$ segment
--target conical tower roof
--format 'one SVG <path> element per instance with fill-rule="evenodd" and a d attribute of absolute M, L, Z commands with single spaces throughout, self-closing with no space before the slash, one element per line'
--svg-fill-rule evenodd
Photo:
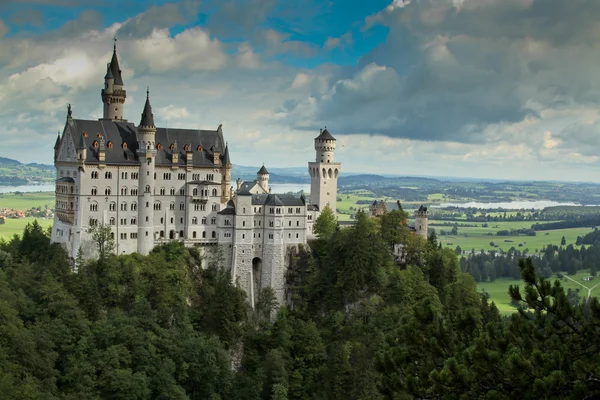
<path fill-rule="evenodd" d="M 227 165 L 231 164 L 229 152 L 228 148 L 228 144 L 226 144 L 225 150 L 223 158 L 223 162 L 226 166 Z"/>
<path fill-rule="evenodd" d="M 86 148 L 85 137 L 84 139 L 84 134 L 82 133 L 79 138 L 77 145 L 77 149 L 84 149 Z"/>
<path fill-rule="evenodd" d="M 147 89 L 147 96 L 143 112 L 141 116 L 140 126 L 151 127 L 155 127 L 153 115 L 152 110 L 149 99 L 149 89 Z"/>
<path fill-rule="evenodd" d="M 265 167 L 264 165 L 263 165 L 260 170 L 259 170 L 257 174 L 260 175 L 268 175 L 269 173 Z"/>
<path fill-rule="evenodd" d="M 55 143 L 54 150 L 57 150 L 59 146 L 60 142 L 60 132 L 58 132 L 58 135 Z"/>
<path fill-rule="evenodd" d="M 116 50 L 116 41 L 115 43 L 113 53 L 111 61 L 109 65 L 110 69 L 110 73 L 111 73 L 114 79 L 114 84 L 123 86 L 123 82 L 121 74 L 121 70 L 119 66 Z M 107 74 L 108 76 L 108 71 Z"/>

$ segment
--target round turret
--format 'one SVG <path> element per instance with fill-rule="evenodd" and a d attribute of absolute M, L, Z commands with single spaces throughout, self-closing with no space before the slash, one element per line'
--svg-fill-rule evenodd
<path fill-rule="evenodd" d="M 324 130 L 320 130 L 320 135 L 314 139 L 314 144 L 316 152 L 316 162 L 325 163 L 334 163 L 334 153 L 336 146 L 336 139 L 330 134 L 326 128 Z"/>
<path fill-rule="evenodd" d="M 269 173 L 266 169 L 264 165 L 263 165 L 259 171 L 257 173 L 257 182 L 265 192 L 269 192 Z"/>

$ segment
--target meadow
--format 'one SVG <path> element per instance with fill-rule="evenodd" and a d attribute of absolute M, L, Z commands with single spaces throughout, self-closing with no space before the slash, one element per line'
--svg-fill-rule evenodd
<path fill-rule="evenodd" d="M 517 311 L 517 309 L 510 304 L 510 298 L 508 291 L 510 285 L 518 285 L 521 289 L 522 294 L 524 285 L 522 280 L 517 280 L 506 278 L 499 278 L 492 282 L 480 282 L 476 285 L 479 292 L 487 292 L 490 296 L 490 300 L 494 302 L 497 307 L 502 314 L 507 315 Z M 554 276 L 549 279 L 553 282 L 558 279 L 560 280 L 562 287 L 566 290 L 571 289 L 575 290 L 580 289 L 579 295 L 581 299 L 588 296 L 588 290 L 583 288 L 579 285 L 565 277 L 560 279 Z M 600 277 L 595 277 L 592 281 L 587 282 L 582 279 L 590 274 L 590 270 L 581 270 L 575 275 L 566 275 L 570 278 L 590 288 L 599 283 L 600 283 Z M 594 297 L 600 295 L 600 285 L 591 292 Z"/>
<path fill-rule="evenodd" d="M 37 192 L 35 193 L 22 193 L 24 194 L 6 193 L 0 194 L 0 208 L 7 208 L 16 209 L 24 211 L 36 207 L 44 208 L 46 206 L 49 208 L 54 208 L 55 202 L 55 192 Z"/>
<path fill-rule="evenodd" d="M 22 235 L 25 227 L 28 223 L 32 223 L 37 218 L 22 218 L 18 219 L 6 219 L 4 224 L 0 224 L 0 239 L 10 239 L 14 234 Z M 38 219 L 37 220 L 40 225 L 45 229 L 52 226 L 53 222 L 53 219 Z"/>

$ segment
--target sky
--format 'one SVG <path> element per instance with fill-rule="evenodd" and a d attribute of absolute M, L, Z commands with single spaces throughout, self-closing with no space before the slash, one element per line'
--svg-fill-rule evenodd
<path fill-rule="evenodd" d="M 72 104 L 74 119 L 96 119 L 102 116 L 101 88 L 115 37 L 127 97 L 123 116 L 138 125 L 148 85 L 157 126 L 215 130 L 221 123 L 234 165 L 299 167 L 314 159 L 313 139 L 324 126 L 337 138 L 336 161 L 342 162 L 342 171 L 374 173 L 509 179 L 600 181 L 600 0 L 213 0 L 198 1 L 126 0 L 1 0 L 0 13 L 0 156 L 51 165 L 56 134 L 64 128 L 67 104 Z"/>

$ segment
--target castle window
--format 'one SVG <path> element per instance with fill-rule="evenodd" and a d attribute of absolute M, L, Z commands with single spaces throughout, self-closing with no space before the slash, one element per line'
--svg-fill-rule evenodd
<path fill-rule="evenodd" d="M 185 173 L 179 173 L 178 175 L 178 179 L 181 180 L 185 180 Z"/>
<path fill-rule="evenodd" d="M 102 136 L 103 135 L 99 132 L 98 134 L 97 132 L 97 138 L 101 138 Z"/>
<path fill-rule="evenodd" d="M 98 211 L 98 203 L 94 202 L 90 203 L 90 211 Z"/>
<path fill-rule="evenodd" d="M 212 196 L 217 196 L 218 194 L 217 189 L 213 189 L 212 192 Z"/>
<path fill-rule="evenodd" d="M 159 236 L 161 237 L 159 238 L 164 238 L 164 231 L 161 230 Z"/>
<path fill-rule="evenodd" d="M 131 175 L 131 179 L 136 179 L 136 181 L 139 177 L 139 173 L 137 172 L 132 172 Z"/>
<path fill-rule="evenodd" d="M 88 133 L 87 132 L 83 132 L 83 136 L 86 137 L 88 137 Z"/>
<path fill-rule="evenodd" d="M 192 220 L 192 224 L 196 225 L 197 223 L 198 225 L 198 219 L 197 217 L 193 217 Z"/>
<path fill-rule="evenodd" d="M 98 224 L 98 220 L 93 218 L 92 217 L 89 221 L 89 225 L 92 226 L 94 226 Z"/>
<path fill-rule="evenodd" d="M 121 203 L 121 205 L 120 210 L 123 211 L 127 211 L 127 204 L 128 203 L 125 202 Z"/>
<path fill-rule="evenodd" d="M 274 208 L 271 207 L 269 212 L 271 213 L 269 214 L 273 214 L 274 212 Z"/>
<path fill-rule="evenodd" d="M 268 235 L 269 239 L 273 239 L 273 234 L 270 234 Z"/>
<path fill-rule="evenodd" d="M 293 213 L 293 209 L 292 208 L 288 208 L 288 212 L 289 214 Z"/>
<path fill-rule="evenodd" d="M 137 221 L 137 220 L 135 217 L 131 219 L 131 225 L 136 225 Z"/>
<path fill-rule="evenodd" d="M 97 195 L 97 189 L 96 187 L 92 187 L 91 191 L 91 195 Z"/>
<path fill-rule="evenodd" d="M 128 175 L 128 173 L 126 172 L 122 172 L 121 175 L 121 179 L 127 179 Z"/>
<path fill-rule="evenodd" d="M 184 151 L 189 151 L 190 149 L 190 147 L 187 143 L 184 147 Z"/>
<path fill-rule="evenodd" d="M 207 222 L 207 218 L 205 217 L 203 217 L 201 221 L 202 221 L 202 224 L 206 224 Z"/>
<path fill-rule="evenodd" d="M 92 179 L 98 179 L 98 171 L 92 171 L 91 176 Z"/>
<path fill-rule="evenodd" d="M 105 190 L 105 195 L 107 196 L 111 195 L 111 190 L 108 186 Z"/>
<path fill-rule="evenodd" d="M 269 221 L 269 227 L 273 227 L 274 225 L 273 221 Z"/>
<path fill-rule="evenodd" d="M 120 225 L 125 225 L 127 224 L 127 220 L 125 219 L 121 219 L 120 221 Z"/>
<path fill-rule="evenodd" d="M 109 211 L 116 211 L 116 204 L 115 202 L 111 202 L 109 205 Z"/>
<path fill-rule="evenodd" d="M 292 221 L 289 221 L 289 225 L 291 228 L 292 222 Z"/>
<path fill-rule="evenodd" d="M 214 180 L 214 174 L 207 174 L 207 180 L 212 181 Z"/>
<path fill-rule="evenodd" d="M 128 188 L 125 187 L 121 188 L 121 194 L 122 196 L 126 196 L 127 194 L 127 189 Z"/>
<path fill-rule="evenodd" d="M 132 204 L 131 202 L 130 210 L 132 211 L 136 211 L 137 209 L 137 203 L 133 202 Z"/>
<path fill-rule="evenodd" d="M 137 232 L 134 232 L 130 233 L 130 238 L 133 239 L 137 239 Z"/>
<path fill-rule="evenodd" d="M 195 188 L 193 190 L 193 196 L 197 196 L 198 194 L 198 190 L 199 189 Z"/>
<path fill-rule="evenodd" d="M 138 190 L 137 188 L 133 188 L 132 190 L 131 188 L 130 195 L 135 196 L 139 195 L 138 194 Z"/>
<path fill-rule="evenodd" d="M 105 174 L 105 179 L 112 179 L 112 172 L 107 171 Z"/>
<path fill-rule="evenodd" d="M 160 223 L 163 224 L 164 222 L 164 218 L 161 217 L 160 219 Z"/>
<path fill-rule="evenodd" d="M 300 214 L 301 212 L 301 208 L 296 208 L 296 213 Z"/>
<path fill-rule="evenodd" d="M 184 236 L 184 231 L 182 230 L 180 230 L 179 235 L 180 238 L 183 238 Z"/>
<path fill-rule="evenodd" d="M 160 191 L 160 195 L 163 196 L 165 195 L 165 188 L 161 188 Z"/>
<path fill-rule="evenodd" d="M 157 177 L 157 173 L 155 171 L 154 176 L 155 181 Z"/>
<path fill-rule="evenodd" d="M 212 207 L 212 211 L 216 211 L 218 210 L 218 206 L 217 204 L 213 204 Z"/>
<path fill-rule="evenodd" d="M 171 203 L 170 204 L 170 210 L 175 210 L 175 203 L 173 202 Z"/>
<path fill-rule="evenodd" d="M 232 222 L 228 219 L 225 219 L 224 225 L 225 224 L 226 225 L 230 225 L 231 223 Z"/>
<path fill-rule="evenodd" d="M 297 232 L 296 234 L 296 238 L 298 239 L 299 238 L 299 234 Z"/>
<path fill-rule="evenodd" d="M 185 210 L 185 205 L 184 203 L 180 203 L 179 206 L 179 210 Z"/>
<path fill-rule="evenodd" d="M 299 226 L 299 222 L 298 220 L 296 226 L 298 227 Z"/>
<path fill-rule="evenodd" d="M 159 202 L 155 202 L 154 205 L 154 210 L 156 211 L 160 211 L 161 209 L 161 203 Z"/>
<path fill-rule="evenodd" d="M 156 147 L 158 151 L 159 150 L 162 150 L 163 147 L 159 142 Z"/>
<path fill-rule="evenodd" d="M 245 227 L 245 221 L 242 221 L 242 226 Z"/>
<path fill-rule="evenodd" d="M 122 143 L 122 147 L 124 150 L 127 149 L 127 144 L 128 143 L 124 142 Z"/>
<path fill-rule="evenodd" d="M 242 234 L 242 239 L 245 239 L 245 234 Z M 213 231 L 213 233 L 214 233 L 214 232 Z M 214 237 L 214 236 L 213 235 L 213 237 Z"/>
<path fill-rule="evenodd" d="M 181 188 L 179 192 L 179 195 L 184 196 L 185 194 L 185 189 L 183 188 Z"/>
<path fill-rule="evenodd" d="M 202 146 L 200 145 L 197 146 L 197 151 L 200 152 L 203 150 Z"/>
<path fill-rule="evenodd" d="M 146 185 L 145 189 L 145 193 L 149 193 L 151 192 L 151 188 L 150 185 Z"/>
<path fill-rule="evenodd" d="M 183 224 L 183 218 L 180 218 L 180 223 Z"/>
<path fill-rule="evenodd" d="M 175 188 L 171 188 L 170 191 L 170 195 L 173 196 L 174 196 L 176 192 Z"/>
<path fill-rule="evenodd" d="M 174 218 L 170 218 L 170 223 L 173 224 L 174 222 Z"/>
<path fill-rule="evenodd" d="M 113 145 L 112 141 L 109 141 L 107 144 L 107 148 L 109 148 L 109 149 L 113 147 Z"/>
<path fill-rule="evenodd" d="M 216 238 L 216 233 L 214 230 L 212 233 L 212 238 Z"/>
<path fill-rule="evenodd" d="M 216 224 L 216 218 L 214 217 L 212 218 L 211 219 L 211 224 L 214 224 L 212 225 Z"/>
<path fill-rule="evenodd" d="M 197 232 L 195 231 L 193 231 L 192 236 L 194 239 L 197 237 Z"/>
<path fill-rule="evenodd" d="M 200 174 L 196 173 L 192 174 L 192 180 L 197 181 L 195 180 L 200 180 Z"/>
<path fill-rule="evenodd" d="M 163 179 L 166 180 L 170 180 L 171 178 L 171 173 L 163 173 Z"/>
<path fill-rule="evenodd" d="M 310 213 L 308 216 L 308 220 L 312 220 L 312 216 Z"/>
<path fill-rule="evenodd" d="M 98 148 L 98 141 L 94 141 L 93 143 L 93 147 L 96 148 Z"/>
<path fill-rule="evenodd" d="M 111 217 L 109 221 L 109 225 L 115 225 L 116 221 L 115 217 Z"/>

